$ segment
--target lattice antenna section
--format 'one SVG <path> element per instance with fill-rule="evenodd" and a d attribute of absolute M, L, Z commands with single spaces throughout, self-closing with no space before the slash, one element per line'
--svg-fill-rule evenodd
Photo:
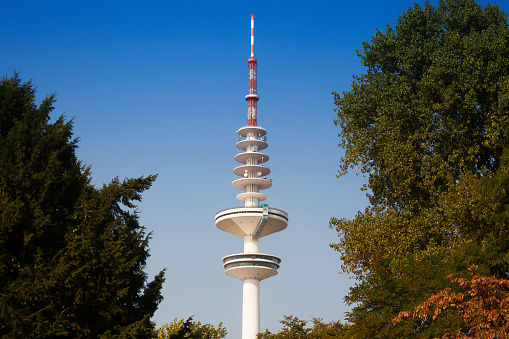
<path fill-rule="evenodd" d="M 257 126 L 257 102 L 259 98 L 257 94 L 257 60 L 254 56 L 254 15 L 251 15 L 251 56 L 248 60 L 248 92 L 246 96 L 246 99 L 248 103 L 247 117 L 248 121 L 247 126 Z"/>

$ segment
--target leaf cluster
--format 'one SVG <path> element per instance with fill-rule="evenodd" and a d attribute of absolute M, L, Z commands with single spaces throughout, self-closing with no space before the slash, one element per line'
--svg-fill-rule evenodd
<path fill-rule="evenodd" d="M 226 329 L 221 322 L 215 328 L 213 325 L 207 324 L 202 325 L 200 321 L 194 322 L 190 316 L 185 322 L 183 318 L 179 319 L 175 318 L 171 323 L 163 325 L 156 330 L 157 338 L 162 339 L 182 339 L 186 338 L 203 339 L 219 339 L 223 338 L 228 334 Z"/>
<path fill-rule="evenodd" d="M 274 334 L 267 330 L 263 333 L 259 333 L 257 337 L 259 339 L 321 339 L 344 338 L 350 338 L 347 332 L 347 327 L 338 321 L 334 322 L 324 323 L 322 319 L 318 318 L 312 318 L 312 326 L 307 328 L 308 321 L 302 320 L 297 317 L 291 316 L 284 316 L 284 319 L 279 322 L 284 326 L 279 332 Z"/>
<path fill-rule="evenodd" d="M 444 311 L 451 309 L 457 309 L 468 329 L 468 333 L 445 333 L 442 337 L 443 339 L 452 338 L 503 338 L 509 336 L 509 280 L 492 277 L 481 276 L 474 272 L 478 267 L 474 265 L 469 268 L 472 277 L 466 278 L 459 278 L 449 274 L 448 279 L 457 286 L 459 292 L 454 292 L 451 288 L 447 288 L 433 295 L 426 301 L 418 305 L 412 311 L 403 311 L 392 320 L 393 324 L 399 324 L 403 319 L 411 317 L 417 319 L 428 319 L 433 322 L 441 317 Z"/>

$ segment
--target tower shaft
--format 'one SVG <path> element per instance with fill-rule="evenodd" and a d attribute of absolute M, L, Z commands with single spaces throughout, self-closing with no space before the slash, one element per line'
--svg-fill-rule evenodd
<path fill-rule="evenodd" d="M 256 336 L 260 331 L 260 310 L 259 289 L 259 285 L 260 281 L 255 279 L 247 279 L 243 281 L 243 303 L 242 326 L 242 339 L 247 339 L 256 338 Z"/>

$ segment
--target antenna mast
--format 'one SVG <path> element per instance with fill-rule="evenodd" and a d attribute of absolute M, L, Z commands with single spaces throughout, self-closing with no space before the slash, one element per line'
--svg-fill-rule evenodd
<path fill-rule="evenodd" d="M 248 93 L 245 98 L 248 103 L 247 117 L 248 121 L 247 126 L 257 126 L 257 102 L 259 98 L 257 94 L 257 60 L 254 56 L 254 13 L 251 16 L 251 56 L 248 60 Z"/>

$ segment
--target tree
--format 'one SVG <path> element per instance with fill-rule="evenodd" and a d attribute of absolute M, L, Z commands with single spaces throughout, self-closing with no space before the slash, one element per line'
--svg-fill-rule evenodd
<path fill-rule="evenodd" d="M 157 337 L 160 339 L 182 339 L 186 338 L 205 339 L 219 339 L 224 338 L 228 333 L 221 323 L 218 324 L 217 328 L 209 324 L 202 325 L 201 322 L 193 322 L 191 317 L 186 320 L 175 318 L 172 323 L 163 325 L 163 326 L 157 329 Z"/>
<path fill-rule="evenodd" d="M 462 317 L 464 322 L 468 328 L 468 333 L 444 333 L 442 339 L 455 338 L 461 339 L 465 338 L 494 339 L 507 337 L 509 333 L 509 280 L 490 277 L 479 276 L 475 272 L 478 266 L 474 265 L 469 268 L 472 276 L 470 279 L 456 278 L 451 275 L 447 276 L 451 282 L 457 285 L 462 292 L 453 292 L 451 288 L 447 288 L 433 295 L 429 299 L 415 307 L 413 311 L 404 311 L 392 320 L 393 324 L 399 324 L 403 319 L 411 317 L 415 319 L 426 319 L 430 321 L 436 321 L 447 309 L 457 309 Z"/>
<path fill-rule="evenodd" d="M 280 332 L 274 334 L 267 330 L 263 333 L 258 334 L 258 339 L 321 339 L 344 338 L 351 338 L 347 333 L 347 327 L 340 323 L 339 321 L 335 322 L 324 323 L 320 318 L 312 318 L 313 327 L 306 327 L 308 322 L 293 316 L 284 316 L 284 319 L 279 322 L 283 324 L 283 327 Z"/>
<path fill-rule="evenodd" d="M 509 115 L 509 34 L 507 16 L 495 5 L 482 6 L 471 0 L 442 0 L 436 7 L 427 2 L 422 6 L 416 4 L 400 17 L 394 28 L 387 26 L 385 33 L 378 31 L 359 53 L 367 73 L 356 77 L 349 92 L 334 93 L 337 115 L 336 125 L 342 127 L 339 135 L 345 152 L 338 176 L 356 168 L 369 179 L 364 188 L 368 193 L 370 206 L 351 220 L 332 218 L 330 224 L 340 234 L 339 242 L 330 246 L 340 252 L 343 262 L 342 271 L 354 275 L 357 281 L 346 298 L 347 302 L 357 306 L 347 315 L 353 330 L 359 338 L 439 337 L 448 332 L 468 331 L 458 311 L 450 309 L 437 321 L 430 322 L 425 319 L 409 319 L 393 327 L 392 320 L 401 311 L 412 309 L 435 293 L 455 286 L 446 278 L 450 274 L 466 277 L 468 267 L 478 263 L 480 274 L 505 279 L 509 271 L 507 213 Z"/>
<path fill-rule="evenodd" d="M 149 283 L 144 268 L 148 255 L 148 236 L 138 220 L 135 202 L 141 200 L 141 192 L 149 188 L 156 177 L 150 176 L 120 181 L 116 178 L 99 189 L 90 184 L 90 169 L 83 167 L 76 157 L 77 140 L 72 138 L 72 121 L 66 122 L 62 116 L 52 123 L 48 120 L 55 100 L 54 94 L 46 97 L 38 107 L 35 103 L 35 88 L 30 81 L 23 83 L 16 73 L 12 78 L 3 77 L 0 82 L 0 336 L 8 338 L 35 337 L 70 337 L 74 338 L 105 337 L 152 337 L 154 324 L 149 320 L 162 298 L 160 292 L 164 278 L 163 270 Z"/>

